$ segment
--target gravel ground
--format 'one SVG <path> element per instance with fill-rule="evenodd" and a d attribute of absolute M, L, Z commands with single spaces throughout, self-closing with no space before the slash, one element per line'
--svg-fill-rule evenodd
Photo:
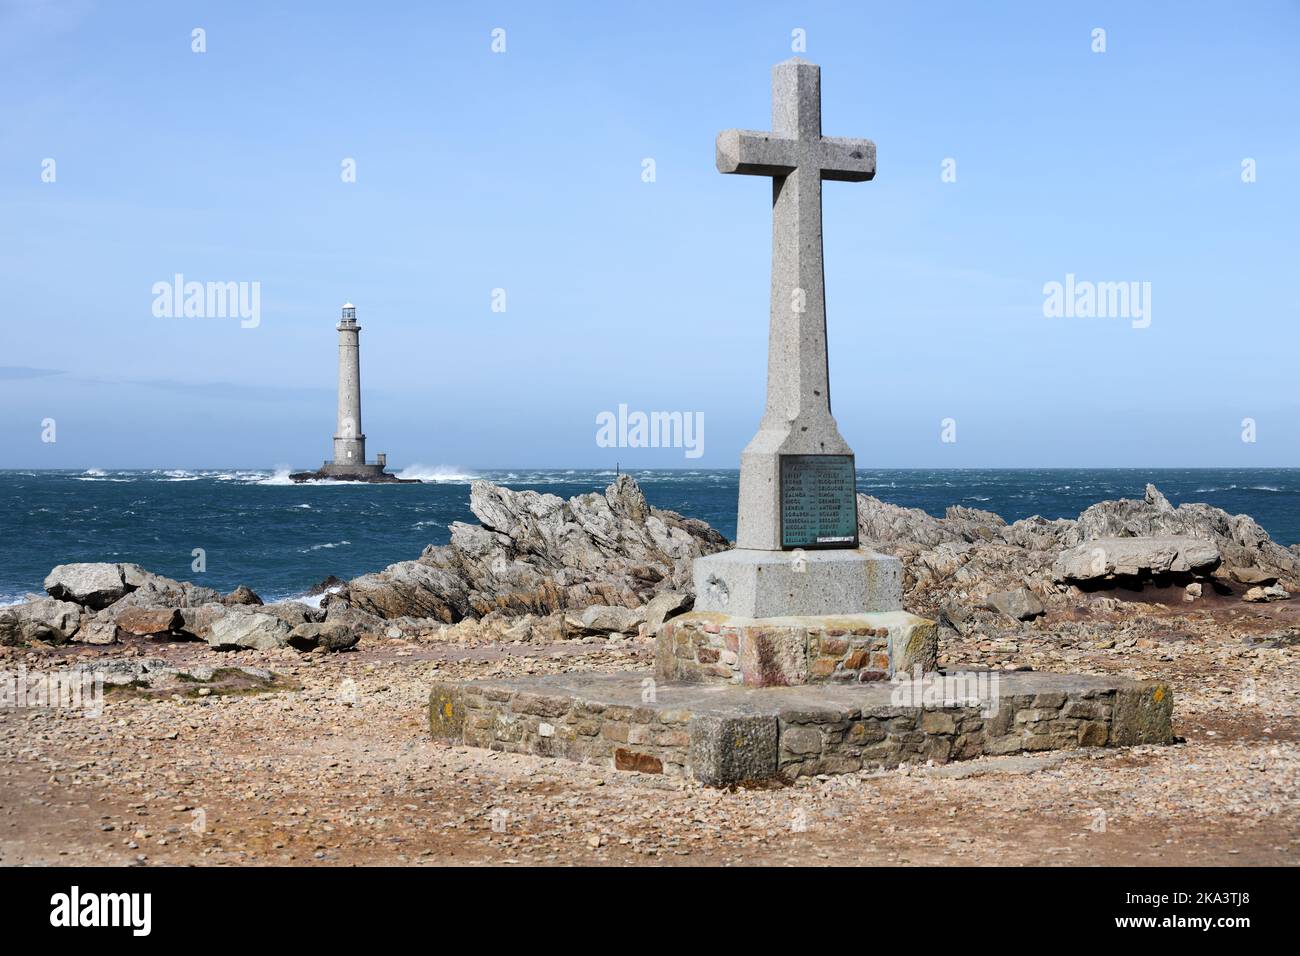
<path fill-rule="evenodd" d="M 1041 621 L 1009 637 L 944 638 L 943 662 L 1165 678 L 1174 686 L 1176 746 L 1038 754 L 802 781 L 796 786 L 722 792 L 681 781 L 433 743 L 422 712 L 431 679 L 651 668 L 651 645 L 643 640 L 457 644 L 366 638 L 355 653 L 302 655 L 295 651 L 219 653 L 197 644 L 146 644 L 84 649 L 3 649 L 0 671 L 50 671 L 75 659 L 157 657 L 178 665 L 237 664 L 270 669 L 298 689 L 197 696 L 192 690 L 152 698 L 128 691 L 111 693 L 101 717 L 26 708 L 0 710 L 0 864 L 235 864 L 408 865 L 667 864 L 748 865 L 803 864 L 1295 865 L 1300 859 L 1300 694 L 1296 660 L 1297 608 L 1227 605 L 1198 610 L 1101 601 L 1082 612 Z"/>

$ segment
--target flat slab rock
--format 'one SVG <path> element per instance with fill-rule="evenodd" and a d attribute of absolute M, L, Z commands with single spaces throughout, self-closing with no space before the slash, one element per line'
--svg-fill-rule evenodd
<path fill-rule="evenodd" d="M 952 673 L 893 683 L 756 688 L 731 685 L 659 683 L 648 673 L 556 675 L 511 680 L 437 683 L 431 691 L 429 717 L 433 738 L 488 749 L 562 758 L 625 770 L 686 776 L 713 787 L 791 779 L 806 775 L 889 768 L 904 763 L 945 762 L 982 756 L 1106 746 L 1172 743 L 1172 694 L 1167 684 L 1114 677 L 989 671 L 967 672 L 961 685 Z"/>
<path fill-rule="evenodd" d="M 1062 553 L 1052 567 L 1053 580 L 1083 583 L 1109 580 L 1119 577 L 1147 577 L 1171 574 L 1209 573 L 1221 562 L 1220 548 L 1212 541 L 1184 536 L 1146 536 L 1101 538 L 1087 541 Z"/>

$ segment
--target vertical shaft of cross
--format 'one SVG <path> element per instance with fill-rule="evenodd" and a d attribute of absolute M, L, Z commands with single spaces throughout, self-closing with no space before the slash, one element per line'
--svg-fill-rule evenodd
<path fill-rule="evenodd" d="M 791 143 L 795 165 L 786 175 L 773 178 L 773 230 L 768 374 L 765 422 L 771 425 L 786 425 L 797 419 L 830 414 L 823 261 L 820 152 L 821 129 L 819 67 L 809 63 L 789 60 L 774 67 L 772 79 L 772 133 Z"/>

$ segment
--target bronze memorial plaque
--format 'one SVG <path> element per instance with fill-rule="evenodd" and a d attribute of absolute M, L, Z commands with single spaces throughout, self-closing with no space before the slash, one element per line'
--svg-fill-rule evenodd
<path fill-rule="evenodd" d="M 858 544 L 854 455 L 780 455 L 780 493 L 781 543 L 783 549 L 856 548 Z"/>

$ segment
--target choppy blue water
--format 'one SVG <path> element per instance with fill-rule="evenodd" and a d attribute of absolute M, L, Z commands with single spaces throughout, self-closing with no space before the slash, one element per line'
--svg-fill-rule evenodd
<path fill-rule="evenodd" d="M 417 556 L 428 543 L 447 543 L 451 521 L 475 521 L 468 508 L 469 481 L 477 476 L 515 489 L 533 489 L 566 497 L 602 489 L 613 479 L 612 471 L 522 470 L 468 474 L 428 473 L 419 485 L 320 484 L 293 485 L 284 473 L 251 470 L 197 471 L 0 471 L 0 604 L 37 590 L 52 565 L 78 561 L 133 561 L 153 571 L 225 590 L 245 582 L 269 600 L 297 595 L 331 574 L 345 579 Z M 1049 518 L 1072 517 L 1097 500 L 1141 496 L 1146 482 L 1154 481 L 1174 504 L 1201 500 L 1235 513 L 1249 513 L 1283 546 L 1300 542 L 1300 469 L 1084 470 L 859 470 L 859 491 L 941 516 L 948 504 L 960 504 L 994 511 L 1011 521 L 1037 513 Z M 633 472 L 653 505 L 705 520 L 728 536 L 734 535 L 738 476 L 735 470 Z M 192 572 L 192 552 L 199 547 L 206 553 L 206 572 Z"/>

